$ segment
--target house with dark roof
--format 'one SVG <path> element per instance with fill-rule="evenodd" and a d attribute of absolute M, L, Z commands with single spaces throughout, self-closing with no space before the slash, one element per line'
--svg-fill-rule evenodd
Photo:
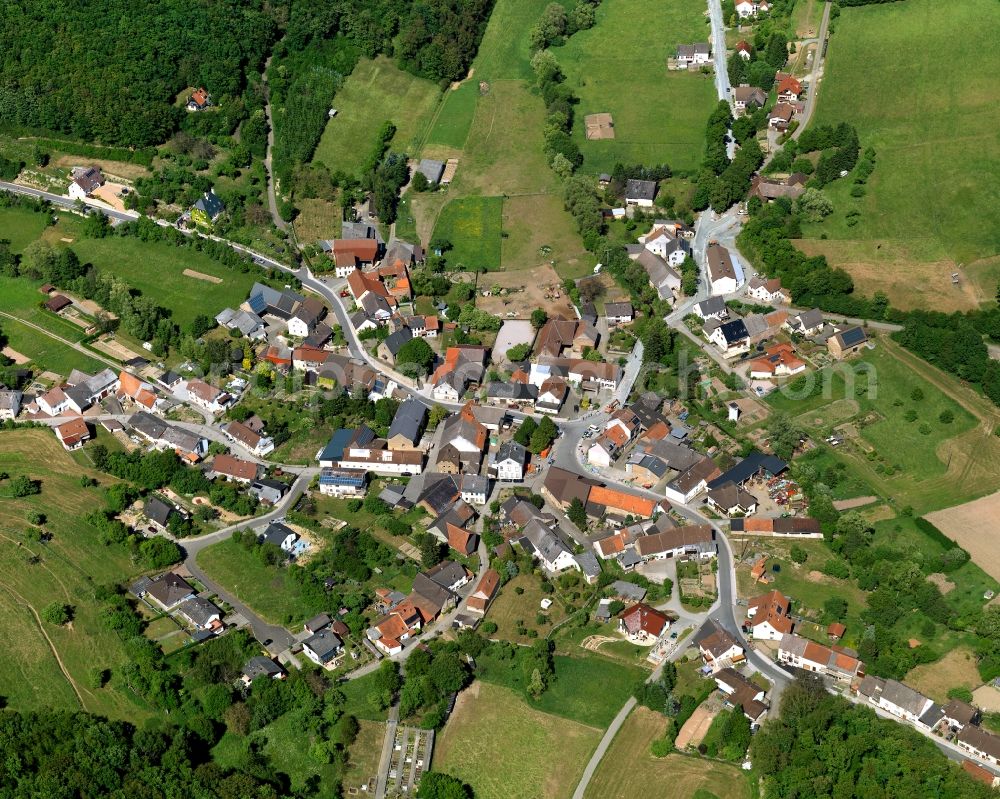
<path fill-rule="evenodd" d="M 388 449 L 393 450 L 418 450 L 428 415 L 426 406 L 420 401 L 414 397 L 410 396 L 399 405 L 388 432 L 386 440 Z"/>
<path fill-rule="evenodd" d="M 724 323 L 715 328 L 708 337 L 711 342 L 716 345 L 726 358 L 734 357 L 748 349 L 749 339 L 749 333 L 743 319 L 735 319 Z"/>
<path fill-rule="evenodd" d="M 625 199 L 626 205 L 632 205 L 645 208 L 652 208 L 658 189 L 658 185 L 656 181 L 634 179 L 627 179 L 625 189 Z"/>
<path fill-rule="evenodd" d="M 343 641 L 332 630 L 323 629 L 302 642 L 303 652 L 316 664 L 328 668 L 333 660 L 344 651 Z"/>
<path fill-rule="evenodd" d="M 747 516 L 757 511 L 758 504 L 757 499 L 741 486 L 732 482 L 728 482 L 709 490 L 706 500 L 707 504 L 717 512 L 727 517 L 737 515 Z"/>
<path fill-rule="evenodd" d="M 413 338 L 413 334 L 410 328 L 404 325 L 392 333 L 379 343 L 377 350 L 378 357 L 391 364 L 396 364 L 396 359 L 403 346 Z"/>
<path fill-rule="evenodd" d="M 429 184 L 440 184 L 442 178 L 445 170 L 445 164 L 440 161 L 432 159 L 424 158 L 419 163 L 416 171 L 424 175 Z"/>
<path fill-rule="evenodd" d="M 621 302 L 609 302 L 605 304 L 605 314 L 607 321 L 610 326 L 629 324 L 634 320 L 634 313 L 632 303 L 627 301 Z"/>
<path fill-rule="evenodd" d="M 201 597 L 195 596 L 182 602 L 177 609 L 177 614 L 189 624 L 198 630 L 211 630 L 217 633 L 222 631 L 224 627 L 221 621 L 222 617 L 222 610 L 210 601 Z"/>
<path fill-rule="evenodd" d="M 501 444 L 489 467 L 490 476 L 501 481 L 519 482 L 523 480 L 528 458 L 527 449 L 516 441 L 508 440 Z"/>
<path fill-rule="evenodd" d="M 758 87 L 744 84 L 732 89 L 733 103 L 736 116 L 742 116 L 748 113 L 752 114 L 755 109 L 763 107 L 767 101 L 767 93 Z"/>
<path fill-rule="evenodd" d="M 827 347 L 831 356 L 838 360 L 844 359 L 858 352 L 866 346 L 868 342 L 867 334 L 861 326 L 852 326 L 844 328 L 838 328 L 837 332 L 827 340 Z"/>
<path fill-rule="evenodd" d="M 742 460 L 708 484 L 708 488 L 715 489 L 730 483 L 742 486 L 755 479 L 769 479 L 785 472 L 789 465 L 776 456 L 765 454 L 755 450 Z"/>
<path fill-rule="evenodd" d="M 167 529 L 169 518 L 177 512 L 175 507 L 156 496 L 151 496 L 145 500 L 143 512 L 148 521 L 163 530 Z"/>
<path fill-rule="evenodd" d="M 698 633 L 694 639 L 705 664 L 710 667 L 713 675 L 725 668 L 730 667 L 745 660 L 745 653 L 743 647 L 730 633 L 713 621 L 709 621 Z"/>
<path fill-rule="evenodd" d="M 249 687 L 254 680 L 261 677 L 267 679 L 284 679 L 288 673 L 272 659 L 259 655 L 251 658 L 244 666 L 242 672 L 242 681 L 245 687 Z"/>
<path fill-rule="evenodd" d="M 252 287 L 248 297 L 247 304 L 250 310 L 259 316 L 270 315 L 286 321 L 292 317 L 300 304 L 304 301 L 304 297 L 287 289 L 279 291 L 261 283 L 255 283 Z"/>
<path fill-rule="evenodd" d="M 677 46 L 675 57 L 678 69 L 687 69 L 709 64 L 711 60 L 711 50 L 708 42 L 699 42 L 694 44 L 681 44 Z"/>
<path fill-rule="evenodd" d="M 225 209 L 224 204 L 211 188 L 203 194 L 195 203 L 192 208 L 190 213 L 192 221 L 201 226 L 210 227 L 215 222 Z"/>
<path fill-rule="evenodd" d="M 734 707 L 740 707 L 751 724 L 752 729 L 759 725 L 768 710 L 768 706 L 765 701 L 766 692 L 742 674 L 731 667 L 725 667 L 713 675 L 717 685 L 727 705 Z"/>
<path fill-rule="evenodd" d="M 188 582 L 178 575 L 172 572 L 168 572 L 152 579 L 144 586 L 144 593 L 139 597 L 148 599 L 165 611 L 171 611 L 183 602 L 195 597 L 195 590 Z"/>
<path fill-rule="evenodd" d="M 284 552 L 290 554 L 294 551 L 296 541 L 299 539 L 299 535 L 288 527 L 280 522 L 271 522 L 258 536 L 259 543 L 268 543 L 278 547 Z"/>

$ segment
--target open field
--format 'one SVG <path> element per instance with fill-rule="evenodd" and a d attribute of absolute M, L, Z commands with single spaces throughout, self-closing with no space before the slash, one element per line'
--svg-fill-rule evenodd
<path fill-rule="evenodd" d="M 81 518 L 103 504 L 99 488 L 81 488 L 80 475 L 94 476 L 105 486 L 116 480 L 75 464 L 49 430 L 33 429 L 0 432 L 0 470 L 13 476 L 26 475 L 42 482 L 41 494 L 21 499 L 0 498 L 0 615 L 7 645 L 6 667 L 0 671 L 0 693 L 11 707 L 21 710 L 80 709 L 117 718 L 144 718 L 147 709 L 137 705 L 117 680 L 116 671 L 126 658 L 121 640 L 98 621 L 98 606 L 93 597 L 93 585 L 124 582 L 137 573 L 122 548 L 103 546 L 96 531 Z M 73 621 L 65 627 L 55 627 L 38 619 L 37 614 L 52 601 L 61 601 L 74 607 Z M 27 514 L 37 511 L 46 514 L 45 529 L 53 536 L 46 545 L 28 541 L 24 535 Z M 113 680 L 102 689 L 91 689 L 87 680 L 90 668 L 111 668 Z M 28 561 L 33 553 L 40 558 L 35 564 Z"/>
<path fill-rule="evenodd" d="M 434 238 L 441 237 L 451 242 L 453 248 L 445 254 L 449 265 L 459 269 L 485 271 L 498 269 L 500 265 L 502 211 L 503 201 L 501 197 L 467 197 L 452 200 L 443 208 L 434 229 Z"/>
<path fill-rule="evenodd" d="M 359 789 L 377 776 L 382 745 L 385 733 L 385 724 L 364 720 L 359 721 L 360 730 L 356 739 L 349 749 L 348 765 L 345 771 L 343 782 L 345 790 L 354 787 Z"/>
<path fill-rule="evenodd" d="M 621 0 L 597 7 L 595 27 L 572 35 L 565 46 L 553 51 L 567 77 L 567 83 L 580 99 L 573 135 L 585 158 L 584 168 L 590 172 L 611 172 L 616 163 L 649 165 L 667 163 L 674 169 L 695 169 L 703 157 L 705 124 L 717 101 L 712 75 L 667 70 L 667 58 L 675 55 L 677 44 L 707 41 L 710 33 L 703 3 L 698 0 L 679 0 L 669 4 L 646 0 Z M 586 140 L 582 116 L 595 113 L 611 113 L 614 123 L 614 140 Z M 662 32 L 650 38 L 649 30 Z"/>
<path fill-rule="evenodd" d="M 48 298 L 37 290 L 42 283 L 23 277 L 15 278 L 0 274 L 0 311 L 12 314 L 22 320 L 43 326 L 47 330 L 62 338 L 79 343 L 85 336 L 84 328 L 40 306 Z"/>
<path fill-rule="evenodd" d="M 437 86 L 432 82 L 400 70 L 385 56 L 373 60 L 364 59 L 359 62 L 336 95 L 333 104 L 338 110 L 337 116 L 329 120 L 312 160 L 322 163 L 331 170 L 353 173 L 376 144 L 379 130 L 389 120 L 396 126 L 396 133 L 390 145 L 394 151 L 415 155 L 420 146 L 440 96 Z"/>
<path fill-rule="evenodd" d="M 173 247 L 167 244 L 115 237 L 103 239 L 80 239 L 71 246 L 84 263 L 93 263 L 100 271 L 113 273 L 170 311 L 174 320 L 184 329 L 200 314 L 213 317 L 226 307 L 238 307 L 246 298 L 255 278 L 251 275 L 226 268 L 205 254 L 190 249 Z M 221 283 L 215 284 L 182 275 L 187 268 L 221 279 Z"/>
<path fill-rule="evenodd" d="M 652 757 L 649 750 L 651 742 L 662 735 L 666 725 L 664 717 L 643 707 L 637 707 L 625 722 L 599 766 L 585 794 L 586 799 L 632 799 L 650 794 L 652 786 L 661 786 L 667 796 L 689 799 L 750 799 L 751 793 L 748 778 L 738 767 L 696 757 L 674 754 L 661 758 Z"/>
<path fill-rule="evenodd" d="M 554 265 L 563 279 L 567 277 L 576 278 L 591 274 L 597 258 L 585 249 L 581 238 L 574 227 L 564 224 L 566 213 L 561 199 L 552 194 L 511 197 L 503 202 L 503 229 L 506 236 L 501 243 L 501 262 L 505 271 L 523 271 L 533 276 L 538 274 L 538 270 Z M 531 224 L 525 224 L 526 220 L 531 220 Z"/>
<path fill-rule="evenodd" d="M 983 221 L 996 218 L 1000 209 L 1000 173 L 994 168 L 1000 154 L 993 111 L 998 95 L 993 77 L 1000 66 L 1000 50 L 994 45 L 1000 20 L 1000 8 L 988 0 L 973 0 L 946 7 L 929 0 L 845 9 L 836 23 L 837 30 L 830 47 L 815 122 L 819 124 L 847 121 L 857 126 L 863 146 L 874 146 L 878 163 L 863 198 L 850 198 L 851 180 L 838 181 L 827 189 L 836 212 L 821 224 L 804 226 L 806 237 L 870 242 L 869 255 L 878 244 L 906 243 L 909 261 L 939 265 L 935 271 L 945 272 L 947 263 L 968 266 L 1000 254 L 1000 229 Z M 890 278 L 902 283 L 919 281 L 920 274 L 911 275 L 907 263 L 899 263 Z M 844 266 L 863 277 L 876 266 L 873 258 L 861 263 L 856 256 Z M 848 228 L 845 214 L 856 207 L 861 212 L 860 223 Z M 946 60 L 927 59 L 927 53 L 952 52 Z M 947 285 L 940 289 L 946 295 L 955 291 Z"/>
<path fill-rule="evenodd" d="M 976 663 L 976 657 L 969 647 L 958 647 L 950 651 L 934 663 L 915 667 L 903 678 L 906 684 L 939 703 L 946 704 L 948 691 L 953 688 L 964 687 L 973 690 L 982 684 Z"/>
<path fill-rule="evenodd" d="M 538 578 L 530 574 L 522 574 L 507 583 L 490 607 L 486 618 L 498 625 L 496 637 L 517 643 L 530 643 L 531 639 L 516 632 L 518 621 L 522 622 L 525 628 L 537 631 L 543 638 L 551 630 L 552 626 L 562 620 L 566 615 L 562 605 L 555 600 L 548 611 L 542 611 L 539 604 L 542 599 L 550 595 L 544 594 L 541 590 Z M 541 625 L 536 624 L 536 616 L 540 613 L 546 617 L 546 623 Z M 517 594 L 517 588 L 523 589 L 523 593 Z"/>
<path fill-rule="evenodd" d="M 955 379 L 882 337 L 874 350 L 848 364 L 850 371 L 841 366 L 822 372 L 829 388 L 801 399 L 776 391 L 766 398 L 772 408 L 792 414 L 815 436 L 846 420 L 838 410 L 831 419 L 825 416 L 837 401 L 849 398 L 858 403 L 859 411 L 854 420 L 861 434 L 830 453 L 830 457 L 845 464 L 871 488 L 863 493 L 892 497 L 898 507 L 913 506 L 920 514 L 981 496 L 999 488 L 1000 441 L 991 431 L 1000 420 L 1000 413 L 992 404 Z M 938 418 L 945 409 L 954 413 L 954 421 L 944 424 Z M 867 371 L 869 381 L 878 381 L 872 398 L 865 389 Z M 917 420 L 908 423 L 903 416 L 909 409 L 917 412 Z M 854 376 L 854 388 L 846 386 L 845 375 Z M 924 398 L 914 401 L 912 393 L 919 388 Z"/>
<path fill-rule="evenodd" d="M 49 370 L 66 376 L 74 368 L 90 372 L 101 371 L 106 365 L 63 343 L 44 335 L 38 331 L 23 324 L 5 317 L 0 317 L 0 327 L 10 347 L 28 357 L 41 370 Z M 44 325 L 50 326 L 47 320 Z"/>
<path fill-rule="evenodd" d="M 49 222 L 47 215 L 20 208 L 1 208 L 0 213 L 0 240 L 5 239 L 10 241 L 12 250 L 19 253 L 32 241 L 38 238 Z"/>
<path fill-rule="evenodd" d="M 480 277 L 478 284 L 481 288 L 496 285 L 509 290 L 509 294 L 505 296 L 495 295 L 477 298 L 477 307 L 504 318 L 508 312 L 517 311 L 523 319 L 529 317 L 532 310 L 538 307 L 545 309 L 549 316 L 562 315 L 568 319 L 573 317 L 575 313 L 571 299 L 562 289 L 562 279 L 552 266 L 545 264 L 528 271 L 524 270 L 492 273 Z M 559 298 L 555 297 L 555 291 L 559 292 Z"/>
<path fill-rule="evenodd" d="M 452 148 L 458 152 L 463 148 L 472 123 L 479 94 L 479 82 L 473 78 L 463 82 L 458 86 L 446 92 L 432 128 L 427 137 L 426 145 L 438 148 Z"/>
<path fill-rule="evenodd" d="M 927 514 L 926 518 L 943 533 L 954 540 L 970 553 L 973 560 L 988 574 L 1000 582 L 1000 516 L 1000 491 L 967 503 Z"/>
<path fill-rule="evenodd" d="M 600 730 L 534 710 L 509 689 L 477 681 L 460 695 L 454 711 L 436 743 L 433 762 L 434 769 L 451 774 L 472 785 L 477 799 L 563 799 L 570 797 L 591 754 L 601 737 Z"/>
<path fill-rule="evenodd" d="M 336 203 L 317 199 L 302 199 L 297 202 L 299 213 L 294 224 L 297 238 L 304 244 L 313 244 L 319 240 L 338 238 L 341 232 L 342 215 L 340 207 Z"/>

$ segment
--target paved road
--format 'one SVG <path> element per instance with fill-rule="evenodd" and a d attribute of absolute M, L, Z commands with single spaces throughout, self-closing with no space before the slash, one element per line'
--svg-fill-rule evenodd
<path fill-rule="evenodd" d="M 823 68 L 825 43 L 827 39 L 832 3 L 826 2 L 814 53 L 812 70 L 808 84 L 808 90 L 802 114 L 798 117 L 799 125 L 792 135 L 793 139 L 798 139 L 802 132 L 808 125 L 814 112 L 821 82 L 823 75 Z"/>
<path fill-rule="evenodd" d="M 13 193 L 47 200 L 54 205 L 68 209 L 75 209 L 77 201 L 66 196 L 40 190 L 7 182 L 0 182 L 0 189 Z M 100 211 L 114 221 L 133 221 L 139 218 L 139 214 L 127 211 L 122 212 L 105 205 L 86 200 L 83 204 L 92 209 Z"/>
<path fill-rule="evenodd" d="M 274 144 L 274 129 L 269 85 L 267 79 L 267 73 L 273 56 L 269 56 L 264 65 L 262 76 L 262 84 L 265 96 L 265 112 L 268 131 L 265 157 L 264 162 L 267 184 L 267 192 L 270 215 L 275 226 L 283 232 L 289 227 L 278 211 L 272 165 L 272 156 Z"/>
<path fill-rule="evenodd" d="M 731 102 L 730 84 L 726 60 L 727 53 L 724 24 L 721 0 L 708 0 L 708 7 L 712 31 L 712 43 L 713 57 L 715 64 L 715 83 L 719 99 Z"/>

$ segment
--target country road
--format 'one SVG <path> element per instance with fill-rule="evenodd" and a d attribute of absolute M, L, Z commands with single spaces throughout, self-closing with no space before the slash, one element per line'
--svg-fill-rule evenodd
<path fill-rule="evenodd" d="M 268 130 L 264 163 L 267 186 L 267 192 L 269 211 L 275 227 L 284 232 L 288 229 L 288 225 L 280 215 L 277 204 L 276 191 L 272 165 L 273 161 L 273 153 L 275 137 L 270 92 L 267 75 L 273 56 L 269 56 L 264 65 L 261 76 L 265 99 L 265 114 Z"/>

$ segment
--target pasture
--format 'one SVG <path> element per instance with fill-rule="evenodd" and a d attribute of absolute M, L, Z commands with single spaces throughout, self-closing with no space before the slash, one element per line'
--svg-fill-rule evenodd
<path fill-rule="evenodd" d="M 494 270 L 501 267 L 501 229 L 503 200 L 499 197 L 466 197 L 449 201 L 442 210 L 434 229 L 434 237 L 446 238 L 454 247 L 445 254 L 449 265 L 466 270 Z"/>
<path fill-rule="evenodd" d="M 10 241 L 12 250 L 16 253 L 22 252 L 28 244 L 38 238 L 48 225 L 49 219 L 48 215 L 21 208 L 13 207 L 9 208 L 0 208 L 0 240 L 6 239 Z"/>
<path fill-rule="evenodd" d="M 39 370 L 47 370 L 66 376 L 74 368 L 93 373 L 106 368 L 106 364 L 84 354 L 64 343 L 41 333 L 25 324 L 6 317 L 0 317 L 0 328 L 10 347 L 28 357 Z M 45 327 L 50 327 L 49 321 L 45 321 Z"/>
<path fill-rule="evenodd" d="M 705 124 L 717 101 L 712 75 L 667 70 L 667 58 L 675 55 L 677 44 L 707 41 L 710 33 L 704 4 L 698 0 L 678 0 L 670 4 L 646 0 L 622 0 L 597 7 L 595 27 L 574 34 L 563 47 L 552 50 L 579 100 L 573 134 L 585 157 L 584 169 L 591 173 L 611 172 L 616 163 L 648 165 L 666 163 L 677 171 L 697 168 L 703 156 Z M 586 140 L 582 118 L 585 114 L 612 113 L 615 138 L 607 140 Z M 649 30 L 661 32 L 650 38 Z"/>
<path fill-rule="evenodd" d="M 836 212 L 821 224 L 805 226 L 805 236 L 816 239 L 825 232 L 830 242 L 809 245 L 814 252 L 830 246 L 829 257 L 837 265 L 839 241 L 858 241 L 858 252 L 843 264 L 866 292 L 892 279 L 897 286 L 919 281 L 920 274 L 910 274 L 909 264 L 937 264 L 935 285 L 945 296 L 953 291 L 940 277 L 967 268 L 974 274 L 982 262 L 1000 254 L 1000 228 L 984 222 L 1000 214 L 1000 174 L 995 167 L 1000 154 L 995 122 L 997 92 L 993 77 L 1000 67 L 1000 51 L 996 46 L 996 31 L 1000 25 L 1000 8 L 988 0 L 973 0 L 945 7 L 930 0 L 846 8 L 836 23 L 836 35 L 831 41 L 815 123 L 852 122 L 858 129 L 863 147 L 874 146 L 878 162 L 863 198 L 850 197 L 851 180 L 838 181 L 827 189 Z M 906 257 L 889 276 L 868 282 L 880 246 L 905 250 Z M 859 224 L 849 228 L 845 214 L 855 208 L 861 212 Z M 890 292 L 890 299 L 906 305 L 908 288 Z M 927 58 L 927 53 L 951 52 L 946 60 Z M 988 286 L 988 299 L 993 299 L 994 285 Z"/>
<path fill-rule="evenodd" d="M 437 86 L 430 81 L 400 70 L 386 57 L 360 60 L 336 95 L 333 104 L 338 110 L 337 116 L 329 119 L 313 158 L 335 172 L 340 171 L 352 174 L 376 144 L 379 130 L 389 120 L 396 126 L 396 133 L 389 146 L 394 150 L 415 156 L 421 146 L 440 96 Z"/>
<path fill-rule="evenodd" d="M 650 753 L 650 744 L 664 734 L 667 719 L 655 712 L 638 706 L 627 718 L 598 767 L 585 794 L 585 799 L 632 799 L 649 794 L 652 786 L 665 786 L 669 796 L 726 799 L 751 799 L 751 791 L 748 777 L 737 767 L 706 759 L 678 754 L 657 758 Z"/>
<path fill-rule="evenodd" d="M 0 671 L 0 693 L 11 707 L 20 710 L 81 709 L 115 718 L 142 719 L 148 713 L 119 682 L 115 672 L 125 660 L 123 643 L 98 621 L 98 606 L 93 593 L 96 585 L 125 582 L 138 572 L 122 548 L 102 545 L 95 530 L 82 517 L 103 504 L 100 487 L 81 488 L 80 475 L 93 476 L 105 487 L 116 480 L 75 464 L 48 429 L 0 431 L 0 470 L 13 476 L 26 475 L 41 482 L 41 494 L 24 498 L 0 497 L 0 613 L 7 649 L 6 667 Z M 43 608 L 55 600 L 74 606 L 72 623 L 58 628 L 37 618 Z M 26 539 L 27 516 L 34 511 L 46 514 L 44 528 L 52 537 L 46 544 Z M 91 688 L 87 675 L 92 668 L 111 669 L 111 682 L 103 688 Z"/>
<path fill-rule="evenodd" d="M 918 514 L 971 499 L 1000 488 L 996 466 L 1000 463 L 1000 440 L 990 432 L 1000 417 L 996 409 L 975 392 L 883 337 L 863 358 L 823 370 L 815 391 L 805 395 L 782 391 L 771 393 L 766 401 L 775 410 L 787 412 L 813 436 L 821 436 L 847 420 L 858 433 L 830 454 L 881 495 L 893 498 L 898 507 L 912 505 Z M 856 403 L 859 411 L 851 417 L 844 417 L 844 399 Z M 941 413 L 951 412 L 952 422 L 941 421 Z M 844 377 L 852 374 L 853 384 Z"/>
<path fill-rule="evenodd" d="M 472 124 L 479 95 L 478 81 L 466 80 L 452 90 L 447 91 L 428 135 L 426 145 L 429 147 L 453 149 L 458 152 L 463 148 Z"/>
<path fill-rule="evenodd" d="M 79 239 L 71 245 L 82 262 L 93 264 L 99 271 L 113 273 L 172 313 L 172 317 L 184 330 L 199 315 L 213 317 L 226 307 L 236 308 L 245 300 L 254 281 L 253 275 L 227 268 L 205 254 L 188 248 L 180 248 L 158 242 L 143 242 L 138 239 L 113 237 L 102 239 Z M 182 274 L 186 268 L 221 279 L 218 284 Z"/>
<path fill-rule="evenodd" d="M 515 693 L 503 687 L 478 681 L 460 694 L 454 711 L 435 745 L 433 768 L 458 777 L 472 786 L 478 799 L 569 799 L 601 735 L 600 730 L 532 709 Z"/>

